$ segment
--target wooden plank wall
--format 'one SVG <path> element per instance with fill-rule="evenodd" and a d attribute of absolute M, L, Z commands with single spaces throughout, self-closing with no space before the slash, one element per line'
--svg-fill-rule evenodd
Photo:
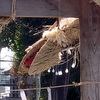
<path fill-rule="evenodd" d="M 75 0 L 73 3 L 73 0 L 16 0 L 15 6 L 16 12 L 16 17 L 54 17 L 58 16 L 67 17 L 79 17 L 80 15 L 80 0 Z M 13 13 L 11 13 L 12 9 L 12 3 L 11 1 L 13 0 L 0 0 L 0 16 L 9 16 Z M 60 10 L 59 8 L 60 6 Z"/>

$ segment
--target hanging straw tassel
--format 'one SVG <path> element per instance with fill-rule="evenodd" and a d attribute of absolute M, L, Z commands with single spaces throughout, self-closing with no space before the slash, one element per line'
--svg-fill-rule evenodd
<path fill-rule="evenodd" d="M 20 64 L 20 66 L 21 68 L 26 70 L 27 73 L 27 70 L 30 75 L 37 74 L 38 74 L 48 69 L 57 64 L 58 64 L 59 60 L 58 53 L 65 48 L 70 46 L 73 45 L 77 44 L 79 41 L 79 35 L 80 31 L 79 30 L 79 20 L 74 18 L 75 19 L 62 18 L 62 20 L 60 20 L 60 28 L 62 29 L 58 29 L 55 25 L 54 23 L 54 25 L 51 29 L 45 32 L 43 33 L 45 33 L 42 38 L 27 49 L 26 50 L 27 53 L 22 60 Z M 28 57 L 33 53 L 31 52 L 37 51 L 35 50 L 39 48 L 37 47 L 41 47 L 40 49 L 35 56 L 34 60 L 33 60 L 29 69 L 25 68 L 25 67 L 24 63 L 27 58 Z"/>
<path fill-rule="evenodd" d="M 90 1 L 94 1 L 96 4 L 100 6 L 100 0 L 92 0 Z"/>
<path fill-rule="evenodd" d="M 29 69 L 29 73 L 28 71 L 29 75 L 38 74 L 46 70 L 52 66 L 56 65 L 59 61 L 58 54 L 61 50 L 62 48 L 56 44 L 53 43 L 49 41 L 47 41 L 42 47 L 41 49 L 37 54 L 31 65 Z"/>
<path fill-rule="evenodd" d="M 26 54 L 23 58 L 19 66 L 18 73 L 28 73 L 29 68 L 27 68 L 24 64 L 26 59 L 35 51 L 39 48 L 41 48 L 46 41 L 46 40 L 42 38 L 43 39 L 41 39 L 35 43 L 31 46 L 29 46 L 26 50 L 27 53 Z"/>
<path fill-rule="evenodd" d="M 16 14 L 16 0 L 12 0 L 12 13 L 11 17 L 14 21 L 15 20 Z"/>

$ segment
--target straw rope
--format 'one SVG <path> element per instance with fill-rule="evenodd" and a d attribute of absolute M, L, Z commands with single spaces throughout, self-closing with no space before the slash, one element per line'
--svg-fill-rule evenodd
<path fill-rule="evenodd" d="M 74 83 L 66 85 L 54 86 L 50 86 L 49 88 L 54 89 L 58 88 L 67 87 L 76 87 L 86 85 L 100 85 L 100 82 L 94 81 L 87 81 L 85 82 L 81 82 L 77 83 L 73 82 Z M 5 91 L 18 91 L 22 90 L 26 91 L 33 90 L 40 90 L 38 89 L 42 90 L 47 89 L 49 87 L 43 87 L 39 88 L 31 88 L 21 89 L 7 90 Z M 0 91 L 2 91 L 1 89 Z"/>
<path fill-rule="evenodd" d="M 11 17 L 14 21 L 15 20 L 16 14 L 16 0 L 12 0 L 12 12 Z"/>

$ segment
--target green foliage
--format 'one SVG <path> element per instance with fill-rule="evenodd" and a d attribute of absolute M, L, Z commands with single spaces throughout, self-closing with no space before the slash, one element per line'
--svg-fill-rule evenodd
<path fill-rule="evenodd" d="M 14 53 L 15 51 L 14 60 L 17 60 L 17 63 L 13 64 L 17 66 L 17 64 L 18 66 L 20 62 L 25 54 L 25 52 L 24 52 L 26 48 L 30 45 L 31 45 L 39 39 L 40 39 L 41 35 L 42 34 L 37 34 L 35 33 L 37 33 L 41 30 L 44 29 L 43 26 L 44 25 L 48 24 L 52 24 L 54 23 L 54 19 L 40 18 L 17 18 L 16 20 L 11 22 L 2 32 L 0 36 L 0 46 L 1 48 L 6 47 L 10 48 Z M 35 34 L 36 34 L 37 35 L 33 35 Z"/>
<path fill-rule="evenodd" d="M 41 81 L 44 81 L 40 84 L 44 87 L 49 86 L 51 86 L 52 81 L 53 73 L 49 73 L 46 71 L 42 73 L 41 76 Z"/>
<path fill-rule="evenodd" d="M 3 30 L 0 36 L 0 47 L 10 47 L 10 46 L 12 42 L 12 40 L 15 34 L 14 35 L 15 31 L 14 28 L 15 30 L 15 24 L 12 22 L 13 25 L 10 25 L 9 28 L 7 27 Z M 11 28 L 12 26 L 12 30 L 10 30 Z"/>
<path fill-rule="evenodd" d="M 17 61 L 13 63 L 14 67 L 17 67 L 25 54 L 25 52 L 24 52 L 27 47 L 31 45 L 35 42 L 40 39 L 42 35 L 41 33 L 45 30 L 47 29 L 42 26 L 47 25 L 52 25 L 55 21 L 54 17 L 53 19 L 47 18 L 18 18 L 14 21 L 13 21 L 7 26 L 6 27 L 2 32 L 0 36 L 0 46 L 1 48 L 6 47 L 10 48 L 15 54 L 14 55 L 14 59 L 12 60 Z M 47 83 L 46 80 L 47 78 L 49 82 L 49 75 L 45 74 L 44 74 L 42 78 L 44 79 L 42 80 L 46 79 L 45 80 L 44 84 L 41 85 L 46 86 L 47 86 L 48 81 Z M 45 97 L 47 98 L 47 94 L 46 93 L 46 96 L 44 96 L 43 95 L 45 95 L 44 91 L 42 91 L 42 92 L 43 99 L 44 100 L 48 100 L 44 98 Z M 46 92 L 47 93 L 47 90 Z"/>

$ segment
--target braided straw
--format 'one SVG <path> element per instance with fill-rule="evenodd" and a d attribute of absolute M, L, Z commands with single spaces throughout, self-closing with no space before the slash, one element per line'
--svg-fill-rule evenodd
<path fill-rule="evenodd" d="M 12 0 L 12 13 L 11 17 L 14 21 L 15 20 L 16 14 L 16 0 Z"/>

